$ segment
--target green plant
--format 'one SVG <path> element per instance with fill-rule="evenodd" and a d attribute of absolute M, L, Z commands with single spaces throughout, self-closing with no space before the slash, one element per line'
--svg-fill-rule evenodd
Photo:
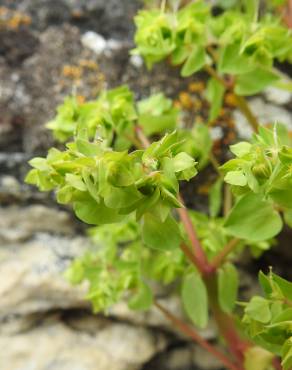
<path fill-rule="evenodd" d="M 235 157 L 220 166 L 212 151 L 212 143 L 208 125 L 196 123 L 191 129 L 185 128 L 179 120 L 179 112 L 165 95 L 157 94 L 136 104 L 132 92 L 125 86 L 102 93 L 96 100 L 79 104 L 74 97 L 68 98 L 58 110 L 58 116 L 48 124 L 57 139 L 67 143 L 64 150 L 50 149 L 46 158 L 34 158 L 29 162 L 33 168 L 25 178 L 28 183 L 36 185 L 43 191 L 55 190 L 58 203 L 71 204 L 77 217 L 86 223 L 97 226 L 89 231 L 97 249 L 76 260 L 66 272 L 67 278 L 75 285 L 86 279 L 89 283 L 88 299 L 92 300 L 94 311 L 106 311 L 120 299 L 127 299 L 131 309 L 149 309 L 153 304 L 169 318 L 172 323 L 220 360 L 226 368 L 234 370 L 258 370 L 279 369 L 281 366 L 277 356 L 281 356 L 283 369 L 291 370 L 292 346 L 291 284 L 272 273 L 266 276 L 260 272 L 260 281 L 266 297 L 254 296 L 248 304 L 238 302 L 239 277 L 235 258 L 247 247 L 254 256 L 258 256 L 273 245 L 284 224 L 292 226 L 292 147 L 287 130 L 278 123 L 271 129 L 259 126 L 244 97 L 257 93 L 281 77 L 273 66 L 274 60 L 290 60 L 292 51 L 290 32 L 270 13 L 258 20 L 257 3 L 245 0 L 242 8 L 228 11 L 217 17 L 212 15 L 209 7 L 202 1 L 193 2 L 179 9 L 172 5 L 140 12 L 136 19 L 137 28 L 135 52 L 144 57 L 149 67 L 167 57 L 174 65 L 182 65 L 181 73 L 184 78 L 204 69 L 210 74 L 206 94 L 210 102 L 209 122 L 216 120 L 226 91 L 233 93 L 238 106 L 249 120 L 255 132 L 250 142 L 238 142 L 230 148 Z M 180 291 L 183 305 L 189 318 L 194 325 L 204 329 L 212 313 L 230 356 L 204 340 L 191 325 L 178 319 L 153 296 L 151 285 L 154 281 L 164 284 L 171 284 Z M 218 176 L 210 190 L 208 214 L 185 208 L 180 191 L 180 182 L 192 180 L 209 162 L 213 165 Z M 243 305 L 244 316 L 242 321 L 234 319 Z M 153 135 L 162 137 L 151 142 Z"/>

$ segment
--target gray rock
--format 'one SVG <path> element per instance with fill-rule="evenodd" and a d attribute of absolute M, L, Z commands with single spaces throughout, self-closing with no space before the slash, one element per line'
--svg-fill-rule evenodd
<path fill-rule="evenodd" d="M 49 232 L 53 234 L 73 235 L 74 231 L 72 220 L 68 213 L 60 210 L 39 205 L 33 205 L 26 207 L 20 208 L 17 206 L 13 206 L 4 208 L 0 208 L 0 241 L 5 242 L 17 242 L 29 239 L 37 232 Z"/>
<path fill-rule="evenodd" d="M 13 315 L 28 315 L 45 312 L 53 309 L 90 308 L 90 303 L 85 300 L 88 285 L 72 286 L 64 279 L 63 274 L 72 259 L 83 254 L 90 246 L 89 241 L 85 238 L 53 236 L 43 233 L 37 233 L 38 227 L 35 228 L 35 237 L 31 240 L 20 243 L 1 244 L 0 249 L 0 275 L 5 276 L 0 282 L 0 320 Z M 156 307 L 146 312 L 133 311 L 129 309 L 126 302 L 121 301 L 109 309 L 108 314 L 115 319 L 133 323 L 133 324 L 163 328 L 180 336 L 177 330 Z M 185 319 L 180 300 L 177 296 L 166 296 L 159 300 L 168 310 L 182 319 Z M 207 339 L 215 339 L 215 333 L 214 324 L 211 323 L 209 327 L 200 333 Z M 23 237 L 32 230 L 28 221 L 28 229 L 23 228 L 23 235 L 20 231 L 14 239 Z M 62 228 L 60 220 L 60 231 L 68 230 Z"/>
<path fill-rule="evenodd" d="M 77 24 L 84 29 L 92 29 L 97 32 L 102 33 L 106 36 L 116 36 L 120 38 L 128 38 L 130 33 L 132 33 L 134 28 L 132 18 L 141 4 L 138 0 L 125 0 L 121 1 L 117 0 L 86 0 L 23 0 L 17 4 L 17 9 L 31 16 L 32 20 L 33 28 L 39 30 L 43 30 L 52 25 L 60 25 L 69 21 Z M 2 0 L 2 4 L 10 7 L 16 7 L 10 0 Z"/>
<path fill-rule="evenodd" d="M 139 325 L 148 325 L 154 327 L 161 327 L 169 331 L 174 333 L 181 338 L 183 338 L 186 340 L 190 340 L 180 332 L 171 322 L 154 306 L 150 310 L 146 311 L 134 311 L 129 309 L 126 302 L 122 301 L 112 306 L 109 310 L 109 315 L 120 320 L 124 320 Z M 168 309 L 169 311 L 182 320 L 187 320 L 182 307 L 180 298 L 176 295 L 168 295 L 164 297 L 159 299 L 159 303 Z M 216 338 L 216 331 L 214 322 L 211 320 L 207 328 L 203 330 L 200 330 L 200 335 L 208 340 L 212 340 Z"/>
<path fill-rule="evenodd" d="M 0 245 L 0 274 L 6 278 L 1 280 L 0 285 L 0 319 L 14 315 L 23 315 L 47 311 L 51 309 L 60 309 L 82 307 L 89 307 L 88 303 L 84 301 L 86 290 L 85 285 L 77 287 L 73 287 L 64 279 L 63 274 L 69 263 L 76 255 L 82 254 L 87 247 L 87 240 L 83 238 L 76 238 L 54 237 L 47 234 L 38 234 L 33 240 L 20 244 Z"/>
<path fill-rule="evenodd" d="M 158 355 L 153 361 L 146 365 L 145 370 L 193 370 L 192 353 L 192 348 L 188 344 L 178 348 L 171 349 L 163 353 Z"/>
<path fill-rule="evenodd" d="M 250 108 L 258 119 L 260 124 L 273 124 L 277 122 L 284 124 L 290 131 L 292 128 L 292 115 L 289 111 L 284 108 L 271 104 L 267 104 L 262 98 L 258 97 L 249 100 Z M 246 118 L 240 111 L 236 110 L 233 115 L 234 117 L 236 128 L 240 137 L 244 139 L 249 139 L 253 132 Z"/>
<path fill-rule="evenodd" d="M 193 349 L 193 363 L 197 365 L 200 369 L 205 370 L 217 370 L 222 369 L 222 363 L 213 356 L 207 351 L 199 346 L 194 346 Z"/>
<path fill-rule="evenodd" d="M 274 87 L 269 87 L 264 91 L 264 95 L 269 102 L 279 105 L 283 105 L 287 104 L 291 101 L 292 95 L 292 93 L 289 91 L 281 89 Z"/>
<path fill-rule="evenodd" d="M 137 370 L 154 355 L 165 348 L 166 342 L 164 336 L 146 329 L 125 324 L 113 323 L 108 321 L 101 326 L 97 324 L 98 318 L 92 317 L 92 323 L 97 329 L 94 334 L 89 334 L 85 331 L 76 331 L 59 321 L 55 316 L 38 326 L 24 333 L 8 335 L 0 335 L 1 352 L 0 357 L 1 369 L 18 370 L 29 370 L 33 369 L 46 370 Z"/>
<path fill-rule="evenodd" d="M 84 34 L 83 34 L 81 39 L 82 45 L 88 48 L 98 55 L 103 54 L 107 47 L 107 42 L 103 36 L 96 33 L 92 31 L 88 31 Z"/>

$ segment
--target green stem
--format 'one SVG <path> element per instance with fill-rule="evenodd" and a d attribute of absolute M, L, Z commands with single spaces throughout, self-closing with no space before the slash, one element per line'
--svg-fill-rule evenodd
<path fill-rule="evenodd" d="M 243 96 L 241 96 L 234 94 L 237 102 L 238 107 L 245 116 L 252 128 L 254 132 L 258 132 L 259 124 L 257 119 L 251 110 L 248 104 Z"/>
<path fill-rule="evenodd" d="M 234 93 L 234 83 L 231 83 L 220 76 L 214 68 L 206 64 L 205 68 L 206 72 L 212 77 L 216 79 L 219 82 L 227 89 L 231 90 L 235 96 L 238 108 L 239 108 L 246 118 L 253 130 L 253 131 L 257 132 L 258 130 L 259 124 L 257 119 L 251 110 L 248 104 L 243 96 L 240 96 Z M 210 55 L 216 64 L 218 58 L 217 57 L 212 47 L 208 46 L 207 49 Z"/>
<path fill-rule="evenodd" d="M 222 174 L 219 169 L 220 165 L 220 164 L 217 160 L 212 151 L 212 148 L 209 154 L 209 158 L 210 162 L 217 173 L 221 178 L 222 176 Z"/>
<path fill-rule="evenodd" d="M 224 217 L 226 217 L 229 213 L 232 207 L 232 195 L 230 187 L 230 185 L 226 183 L 224 185 L 224 210 L 223 208 Z"/>

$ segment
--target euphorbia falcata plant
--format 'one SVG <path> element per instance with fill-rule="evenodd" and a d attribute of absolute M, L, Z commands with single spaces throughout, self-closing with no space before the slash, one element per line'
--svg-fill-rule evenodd
<path fill-rule="evenodd" d="M 210 7 L 203 1 L 188 1 L 182 7 L 179 1 L 162 1 L 161 8 L 140 11 L 136 18 L 137 31 L 135 38 L 137 46 L 133 53 L 143 56 L 148 67 L 164 59 L 181 68 L 181 77 L 188 77 L 203 69 L 209 74 L 206 95 L 210 103 L 209 121 L 205 124 L 194 122 L 193 128 L 185 128 L 172 101 L 160 93 L 138 102 L 134 101 L 133 93 L 125 86 L 104 92 L 95 100 L 80 104 L 75 97 L 68 98 L 58 110 L 56 118 L 48 124 L 55 137 L 66 144 L 64 150 L 50 149 L 46 158 L 35 158 L 30 161 L 32 168 L 25 181 L 38 186 L 41 191 L 55 190 L 58 203 L 72 205 L 76 216 L 87 224 L 96 225 L 89 233 L 99 247 L 75 261 L 66 273 L 71 282 L 77 284 L 84 280 L 89 281 L 89 290 L 87 298 L 91 300 L 95 311 L 106 311 L 120 299 L 127 299 L 131 309 L 146 310 L 155 305 L 175 326 L 221 361 L 225 369 L 244 370 L 292 369 L 292 284 L 271 272 L 258 274 L 264 296 L 255 296 L 247 303 L 238 301 L 239 274 L 235 261 L 244 248 L 249 248 L 253 256 L 258 256 L 274 244 L 285 223 L 292 227 L 292 147 L 287 129 L 278 122 L 271 129 L 260 126 L 244 98 L 260 92 L 267 86 L 281 83 L 281 76 L 274 68 L 274 61 L 290 61 L 292 56 L 291 33 L 272 12 L 259 17 L 259 5 L 257 1 L 244 0 L 220 15 L 213 16 Z M 253 128 L 254 134 L 250 141 L 238 142 L 230 147 L 233 158 L 220 166 L 213 154 L 209 127 L 219 114 L 226 90 L 233 95 L 234 100 Z M 218 177 L 211 188 L 209 196 L 209 212 L 203 213 L 185 207 L 180 190 L 181 181 L 190 181 L 209 161 L 215 168 Z M 182 303 L 191 324 L 176 317 L 152 293 L 151 286 L 153 281 L 174 286 L 180 291 Z M 205 328 L 211 315 L 216 320 L 219 335 L 225 344 L 225 349 L 218 349 L 201 337 L 194 327 Z"/>

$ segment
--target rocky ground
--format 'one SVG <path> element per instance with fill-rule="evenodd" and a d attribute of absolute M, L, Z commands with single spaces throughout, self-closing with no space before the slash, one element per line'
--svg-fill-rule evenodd
<path fill-rule="evenodd" d="M 221 367 L 203 351 L 190 343 L 173 330 L 162 316 L 154 309 L 148 313 L 134 313 L 129 311 L 123 302 L 112 308 L 107 317 L 93 315 L 88 304 L 84 299 L 87 286 L 72 287 L 65 281 L 62 274 L 72 259 L 81 254 L 88 248 L 89 242 L 84 236 L 84 228 L 67 209 L 59 209 L 50 195 L 40 193 L 24 184 L 23 179 L 28 169 L 27 162 L 32 156 L 44 154 L 53 143 L 52 137 L 43 126 L 54 115 L 55 109 L 65 96 L 74 92 L 82 98 L 93 98 L 102 88 L 127 83 L 136 93 L 137 97 L 145 96 L 151 91 L 164 90 L 166 94 L 175 98 L 185 90 L 187 82 L 182 82 L 175 71 L 170 72 L 167 66 L 159 66 L 148 73 L 140 59 L 128 56 L 132 45 L 133 25 L 132 18 L 140 4 L 136 0 L 21 0 L 0 0 L 0 245 L 0 370 L 33 369 L 72 370 L 217 370 Z M 252 107 L 263 123 L 280 120 L 292 128 L 291 94 L 271 89 L 264 96 L 253 98 Z M 274 251 L 255 265 L 254 270 L 276 259 L 281 263 L 279 269 L 287 275 L 289 270 L 286 248 L 282 247 L 279 251 Z M 248 126 L 239 112 L 233 112 L 239 134 L 244 137 L 249 135 Z M 177 297 L 161 296 L 168 308 L 182 315 Z M 251 289 L 253 279 L 245 272 L 241 289 Z M 215 333 L 212 326 L 202 334 L 209 339 L 215 339 Z"/>

